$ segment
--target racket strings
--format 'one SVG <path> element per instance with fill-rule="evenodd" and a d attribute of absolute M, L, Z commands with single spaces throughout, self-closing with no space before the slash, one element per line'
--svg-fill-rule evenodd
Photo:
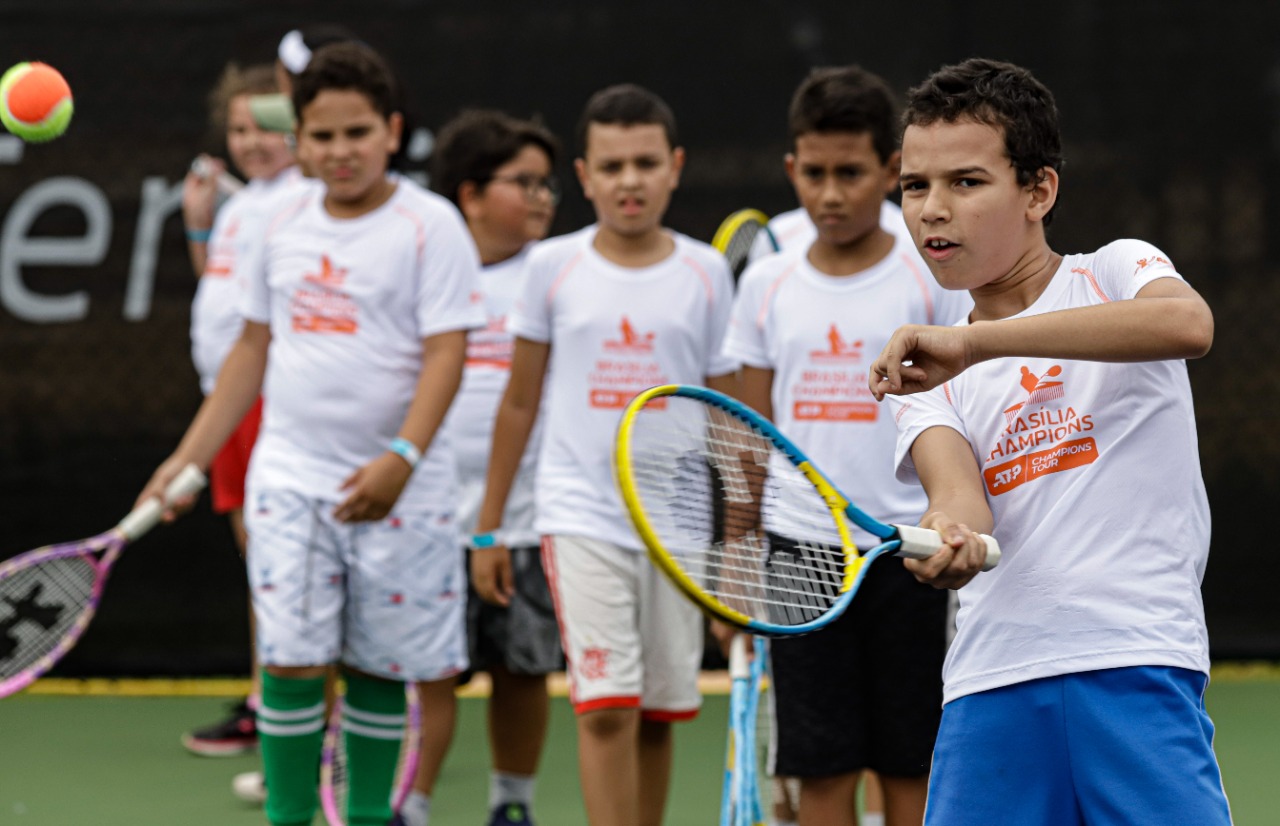
<path fill-rule="evenodd" d="M 735 278 L 739 277 L 746 268 L 751 251 L 760 232 L 764 225 L 754 220 L 750 220 L 743 223 L 732 235 L 725 246 L 723 253 Z"/>
<path fill-rule="evenodd" d="M 721 603 L 752 618 L 775 624 L 798 625 L 820 617 L 840 598 L 847 563 L 832 510 L 811 483 L 770 440 L 743 421 L 688 397 L 665 397 L 661 409 L 642 409 L 632 425 L 631 474 L 650 525 L 668 554 L 699 587 Z"/>
<path fill-rule="evenodd" d="M 75 629 L 93 599 L 97 568 L 88 557 L 75 555 L 67 557 L 52 557 L 16 571 L 0 581 L 0 678 L 6 678 L 23 672 L 57 649 L 64 638 Z"/>

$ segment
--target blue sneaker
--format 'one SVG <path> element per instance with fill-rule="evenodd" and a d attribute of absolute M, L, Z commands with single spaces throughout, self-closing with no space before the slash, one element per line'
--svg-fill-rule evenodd
<path fill-rule="evenodd" d="M 508 803 L 499 806 L 492 810 L 487 826 L 534 826 L 526 805 L 519 803 Z"/>

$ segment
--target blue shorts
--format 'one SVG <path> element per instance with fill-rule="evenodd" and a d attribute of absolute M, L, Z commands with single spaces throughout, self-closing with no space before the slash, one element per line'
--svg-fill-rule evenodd
<path fill-rule="evenodd" d="M 945 706 L 934 755 L 925 823 L 929 826 L 1081 826 L 1091 824 L 1228 826 L 1231 817 L 1212 743 L 1214 729 L 1202 702 L 1208 676 L 1182 668 L 1147 666 L 1083 672 L 1030 681 L 958 698 Z"/>

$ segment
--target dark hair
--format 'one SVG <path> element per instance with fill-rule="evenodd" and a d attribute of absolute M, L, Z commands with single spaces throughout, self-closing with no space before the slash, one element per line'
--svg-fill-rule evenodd
<path fill-rule="evenodd" d="M 856 66 L 815 68 L 802 82 L 792 97 L 789 109 L 789 130 L 793 147 L 797 138 L 807 133 L 866 133 L 870 135 L 875 150 L 881 161 L 885 163 L 898 147 L 898 127 L 893 96 L 887 84 L 878 76 Z"/>
<path fill-rule="evenodd" d="M 465 110 L 443 126 L 438 136 L 432 158 L 431 183 L 433 189 L 458 205 L 458 190 L 465 181 L 472 181 L 482 186 L 488 183 L 498 168 L 509 162 L 526 146 L 534 146 L 545 152 L 553 166 L 559 150 L 559 142 L 547 129 L 537 122 L 517 119 L 497 110 Z"/>
<path fill-rule="evenodd" d="M 969 120 L 1001 129 L 1004 133 L 1005 149 L 1021 186 L 1042 182 L 1046 166 L 1059 172 L 1064 164 L 1058 112 L 1052 93 L 1026 69 L 1009 63 L 985 59 L 971 59 L 959 64 L 943 67 L 909 92 L 903 119 L 903 126 L 927 126 L 939 121 L 950 123 Z M 1042 219 L 1045 226 L 1050 224 L 1054 208 Z"/>
<path fill-rule="evenodd" d="M 641 125 L 659 125 L 663 127 L 669 146 L 673 148 L 678 145 L 676 123 L 673 111 L 659 96 L 644 88 L 634 84 L 620 84 L 605 88 L 593 94 L 585 106 L 577 126 L 578 149 L 581 155 L 586 154 L 588 129 L 591 124 L 602 124 L 628 126 Z"/>
<path fill-rule="evenodd" d="M 230 104 L 233 99 L 242 95 L 272 94 L 279 91 L 272 66 L 268 64 L 253 65 L 242 68 L 237 63 L 228 63 L 217 84 L 210 93 L 208 98 L 210 121 L 219 132 L 225 132 L 227 126 Z"/>
<path fill-rule="evenodd" d="M 354 42 L 340 42 L 323 47 L 314 54 L 306 69 L 295 81 L 292 96 L 294 109 L 300 120 L 306 106 L 323 90 L 352 90 L 363 94 L 377 112 L 385 118 L 398 111 L 400 98 L 394 74 L 384 59 L 369 47 Z"/>

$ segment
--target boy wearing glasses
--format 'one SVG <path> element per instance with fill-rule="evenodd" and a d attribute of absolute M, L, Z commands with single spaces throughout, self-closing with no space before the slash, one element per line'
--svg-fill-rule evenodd
<path fill-rule="evenodd" d="M 481 284 L 487 326 L 469 333 L 463 382 L 444 427 L 456 455 L 460 488 L 458 523 L 464 536 L 472 535 L 483 490 L 498 403 L 509 379 L 514 338 L 507 325 L 524 280 L 524 265 L 531 245 L 547 235 L 559 196 L 559 185 L 552 173 L 559 143 L 544 127 L 494 111 L 472 110 L 459 115 L 442 128 L 433 158 L 432 186 L 460 209 L 482 259 Z M 546 734 L 549 711 L 546 675 L 563 667 L 558 627 L 539 551 L 539 537 L 534 528 L 533 475 L 539 441 L 535 436 L 526 448 L 503 517 L 503 542 L 509 552 L 473 559 L 472 576 L 494 600 L 482 600 L 473 587 L 468 602 L 468 632 L 472 668 L 489 672 L 493 684 L 488 713 L 492 763 L 489 797 L 490 826 L 530 823 L 535 775 Z M 407 826 L 425 826 L 409 817 L 423 802 L 412 798 L 404 813 Z"/>

